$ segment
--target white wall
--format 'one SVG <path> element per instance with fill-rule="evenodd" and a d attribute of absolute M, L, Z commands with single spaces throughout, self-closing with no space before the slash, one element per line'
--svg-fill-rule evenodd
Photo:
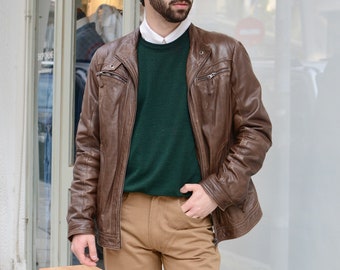
<path fill-rule="evenodd" d="M 0 270 L 26 269 L 25 264 L 25 165 L 26 159 L 25 146 L 25 117 L 26 119 L 25 107 L 25 4 L 23 0 L 19 5 L 17 1 L 2 1 L 0 12 L 0 95 L 0 125 L 1 129 L 0 136 Z"/>
<path fill-rule="evenodd" d="M 262 85 L 264 102 L 273 123 L 273 146 L 269 152 L 263 168 L 254 178 L 264 213 L 262 221 L 247 235 L 238 239 L 222 242 L 220 248 L 222 259 L 222 270 L 232 269 L 237 270 L 296 270 L 340 269 L 338 259 L 340 248 L 340 165 L 340 102 L 340 52 L 340 2 L 336 0 L 276 0 L 276 13 L 264 12 L 263 4 L 270 2 L 265 0 L 250 1 L 226 0 L 196 0 L 192 12 L 193 21 L 201 27 L 235 36 L 235 28 L 247 15 L 258 19 L 265 25 L 265 36 L 259 44 L 244 43 L 252 59 L 254 69 Z M 252 24 L 247 29 L 255 29 Z"/>

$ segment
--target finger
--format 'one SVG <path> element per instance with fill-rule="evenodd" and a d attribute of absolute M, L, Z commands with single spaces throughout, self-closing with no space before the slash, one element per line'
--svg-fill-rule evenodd
<path fill-rule="evenodd" d="M 82 256 L 82 257 L 81 261 L 78 257 L 80 263 L 83 265 L 90 266 L 96 266 L 96 262 L 91 259 L 89 254 L 87 254 L 84 252 Z"/>
<path fill-rule="evenodd" d="M 73 244 L 75 243 L 72 243 L 71 249 L 74 254 L 82 265 L 86 260 L 85 251 L 85 248 L 83 247 L 78 248 L 78 247 Z"/>
<path fill-rule="evenodd" d="M 180 190 L 181 193 L 185 193 L 194 191 L 194 189 L 195 185 L 193 184 L 185 184 Z"/>
<path fill-rule="evenodd" d="M 186 200 L 181 206 L 182 211 L 185 213 L 189 211 L 193 207 L 192 198 L 190 198 Z"/>
<path fill-rule="evenodd" d="M 196 206 L 194 202 L 191 198 L 187 200 L 186 201 L 182 206 L 181 205 L 182 210 L 187 216 L 191 217 L 198 216 L 199 212 L 198 214 L 199 207 Z"/>
<path fill-rule="evenodd" d="M 79 260 L 79 262 L 83 265 L 85 265 L 91 267 L 95 267 L 97 265 L 96 262 L 92 261 L 89 257 L 86 256 L 84 260 L 82 261 Z"/>
<path fill-rule="evenodd" d="M 191 218 L 198 219 L 202 218 L 201 217 L 200 214 L 192 210 L 190 210 L 188 211 L 184 214 Z"/>
<path fill-rule="evenodd" d="M 181 187 L 180 192 L 183 193 L 183 194 L 188 192 L 187 187 L 186 189 L 186 185 L 183 185 L 185 186 Z"/>
<path fill-rule="evenodd" d="M 98 260 L 97 251 L 96 247 L 95 238 L 94 238 L 90 240 L 89 241 L 88 245 L 89 251 L 89 257 L 93 262 L 97 262 Z"/>
<path fill-rule="evenodd" d="M 95 249 L 95 239 L 93 235 L 76 235 L 78 236 L 74 236 L 71 247 L 72 252 L 73 252 L 81 264 L 88 266 L 96 266 L 96 262 L 91 259 L 89 254 L 85 254 L 85 248 L 89 246 L 89 251 L 91 245 L 91 250 L 93 250 L 93 244 Z"/>
<path fill-rule="evenodd" d="M 186 213 L 190 210 L 191 206 L 187 203 L 188 201 L 185 202 L 185 203 L 181 205 L 181 210 L 182 208 L 183 213 Z"/>

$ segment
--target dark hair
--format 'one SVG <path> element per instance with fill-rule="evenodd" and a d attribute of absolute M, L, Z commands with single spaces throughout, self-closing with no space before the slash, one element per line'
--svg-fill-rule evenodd
<path fill-rule="evenodd" d="M 81 19 L 82 18 L 86 17 L 86 14 L 83 12 L 84 11 L 79 8 L 77 8 L 77 20 Z"/>
<path fill-rule="evenodd" d="M 140 0 L 141 3 L 144 7 L 145 3 L 144 5 L 144 0 Z"/>

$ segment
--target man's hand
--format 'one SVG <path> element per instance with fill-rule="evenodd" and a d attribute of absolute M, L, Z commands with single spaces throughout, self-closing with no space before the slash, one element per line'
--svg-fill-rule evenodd
<path fill-rule="evenodd" d="M 95 241 L 95 236 L 93 235 L 87 235 L 83 234 L 85 235 L 75 235 L 72 240 L 71 249 L 74 254 L 82 265 L 91 266 L 96 266 L 96 262 L 99 260 L 97 256 L 97 253 Z M 85 248 L 88 248 L 89 252 L 87 255 L 85 252 Z"/>
<path fill-rule="evenodd" d="M 204 218 L 209 215 L 212 211 L 216 209 L 217 205 L 215 201 L 204 191 L 203 187 L 199 184 L 185 184 L 180 190 L 181 194 L 182 193 L 192 192 L 192 195 L 190 197 L 181 207 L 184 213 L 188 216 L 194 218 Z"/>

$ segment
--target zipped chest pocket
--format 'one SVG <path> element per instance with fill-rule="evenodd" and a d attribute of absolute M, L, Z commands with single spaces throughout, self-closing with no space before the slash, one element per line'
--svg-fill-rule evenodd
<path fill-rule="evenodd" d="M 209 66 L 201 70 L 196 78 L 196 85 L 200 91 L 204 94 L 212 95 L 218 91 L 222 91 L 225 89 L 229 88 L 230 84 L 231 65 L 230 61 L 225 60 Z"/>
<path fill-rule="evenodd" d="M 197 80 L 198 82 L 207 80 L 211 80 L 215 78 L 215 77 L 223 74 L 226 75 L 230 75 L 230 69 L 229 67 L 225 67 L 215 71 L 210 72 L 212 73 L 207 74 L 197 77 Z"/>
<path fill-rule="evenodd" d="M 98 71 L 96 75 L 99 77 L 103 77 L 102 76 L 106 77 L 110 77 L 110 78 L 119 80 L 125 83 L 127 83 L 127 78 L 116 72 L 107 70 L 103 70 L 99 72 Z"/>
<path fill-rule="evenodd" d="M 98 98 L 100 107 L 106 109 L 104 110 L 109 111 L 121 101 L 126 92 L 129 85 L 129 76 L 127 71 L 124 65 L 117 59 L 113 59 L 109 64 L 103 65 L 102 69 L 97 72 L 96 74 L 99 87 Z"/>
<path fill-rule="evenodd" d="M 118 59 L 114 59 L 110 64 L 104 66 L 101 70 L 96 73 L 96 75 L 98 79 L 99 87 L 102 87 L 101 88 L 105 86 L 107 87 L 113 84 L 118 83 L 122 83 L 126 84 L 128 82 L 128 78 L 126 70 L 122 64 Z"/>

